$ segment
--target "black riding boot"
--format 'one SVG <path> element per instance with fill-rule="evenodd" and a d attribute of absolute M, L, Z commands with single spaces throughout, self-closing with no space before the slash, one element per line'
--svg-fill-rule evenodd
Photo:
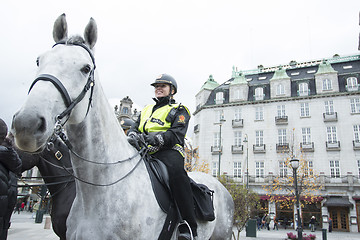
<path fill-rule="evenodd" d="M 178 151 L 170 149 L 164 149 L 154 154 L 154 156 L 163 162 L 166 166 L 168 170 L 169 176 L 170 187 L 174 198 L 178 206 L 182 219 L 187 221 L 193 233 L 193 236 L 197 236 L 197 225 L 195 217 L 193 197 L 189 178 L 184 168 L 184 158 Z M 188 232 L 188 228 L 184 225 L 180 225 L 179 230 L 181 233 Z"/>

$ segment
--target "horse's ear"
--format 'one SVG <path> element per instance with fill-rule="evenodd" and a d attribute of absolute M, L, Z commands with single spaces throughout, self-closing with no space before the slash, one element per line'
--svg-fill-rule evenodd
<path fill-rule="evenodd" d="M 91 49 L 95 46 L 97 39 L 97 26 L 95 20 L 92 18 L 90 18 L 90 20 L 85 29 L 84 34 L 85 42 L 90 48 Z"/>
<path fill-rule="evenodd" d="M 67 26 L 66 17 L 65 13 L 61 14 L 56 20 L 54 24 L 53 33 L 53 38 L 55 42 L 58 42 L 62 40 L 67 38 L 68 30 Z"/>

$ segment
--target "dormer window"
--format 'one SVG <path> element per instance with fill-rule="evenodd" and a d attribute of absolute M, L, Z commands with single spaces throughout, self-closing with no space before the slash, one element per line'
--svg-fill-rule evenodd
<path fill-rule="evenodd" d="M 129 113 L 129 109 L 126 107 L 125 106 L 122 110 L 123 115 L 124 114 L 128 114 Z"/>
<path fill-rule="evenodd" d="M 239 100 L 240 98 L 240 90 L 238 89 L 236 89 L 232 92 L 234 93 L 234 97 L 232 97 L 236 100 Z"/>
<path fill-rule="evenodd" d="M 307 82 L 301 82 L 303 83 L 299 83 L 298 95 L 301 96 L 307 96 L 309 95 L 309 91 L 308 84 Z"/>
<path fill-rule="evenodd" d="M 224 100 L 223 93 L 224 92 L 217 92 L 216 95 L 216 101 L 215 99 L 216 104 L 222 104 Z"/>
<path fill-rule="evenodd" d="M 324 92 L 326 90 L 332 90 L 332 83 L 330 79 L 324 79 L 323 82 L 323 88 Z"/>
<path fill-rule="evenodd" d="M 255 96 L 254 94 L 255 100 L 263 100 L 264 98 L 264 89 L 261 87 L 257 87 L 255 90 Z"/>
<path fill-rule="evenodd" d="M 357 91 L 358 89 L 358 81 L 356 77 L 350 77 L 346 79 L 347 84 L 346 87 L 347 91 Z"/>
<path fill-rule="evenodd" d="M 283 84 L 278 84 L 276 88 L 276 95 L 284 95 L 285 93 L 285 88 Z"/>

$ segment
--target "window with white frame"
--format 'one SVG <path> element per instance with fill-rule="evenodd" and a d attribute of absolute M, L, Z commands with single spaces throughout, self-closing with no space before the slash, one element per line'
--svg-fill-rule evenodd
<path fill-rule="evenodd" d="M 264 138 L 263 134 L 263 130 L 258 130 L 256 131 L 255 132 L 255 144 L 256 146 L 260 146 L 264 144 L 264 139 L 262 138 Z"/>
<path fill-rule="evenodd" d="M 264 176 L 264 162 L 260 161 L 256 161 L 255 164 L 255 174 L 256 178 L 263 178 Z"/>
<path fill-rule="evenodd" d="M 359 179 L 360 177 L 360 160 L 357 160 L 358 173 Z"/>
<path fill-rule="evenodd" d="M 277 116 L 280 117 L 284 117 L 286 116 L 285 105 L 277 105 Z"/>
<path fill-rule="evenodd" d="M 214 140 L 213 144 L 214 142 L 214 147 L 215 147 L 219 148 L 220 146 L 220 133 L 219 132 L 215 132 L 214 135 Z"/>
<path fill-rule="evenodd" d="M 354 98 L 350 99 L 350 101 L 351 113 L 360 113 L 360 98 Z"/>
<path fill-rule="evenodd" d="M 354 137 L 354 141 L 356 142 L 360 142 L 360 125 L 353 125 Z"/>
<path fill-rule="evenodd" d="M 240 120 L 241 118 L 241 108 L 236 108 L 234 112 L 234 120 Z"/>
<path fill-rule="evenodd" d="M 214 161 L 212 163 L 212 174 L 213 176 L 217 176 L 218 174 L 218 162 Z"/>
<path fill-rule="evenodd" d="M 340 165 L 338 160 L 331 160 L 330 163 L 330 177 L 333 178 L 340 178 Z"/>
<path fill-rule="evenodd" d="M 255 108 L 255 120 L 260 121 L 260 120 L 264 120 L 264 108 L 259 106 Z"/>
<path fill-rule="evenodd" d="M 307 82 L 303 82 L 299 83 L 299 91 L 298 89 L 299 96 L 307 96 L 309 95 L 309 91 L 308 84 Z"/>
<path fill-rule="evenodd" d="M 241 146 L 242 144 L 241 137 L 242 139 L 242 132 L 240 131 L 235 131 L 234 134 L 234 145 L 237 146 Z"/>
<path fill-rule="evenodd" d="M 304 174 L 306 176 L 313 176 L 314 170 L 313 161 L 308 161 L 307 160 L 305 169 Z"/>
<path fill-rule="evenodd" d="M 327 127 L 327 141 L 330 143 L 336 143 L 337 141 L 337 139 L 336 126 L 331 126 Z"/>
<path fill-rule="evenodd" d="M 334 114 L 334 109 L 333 102 L 332 100 L 328 100 L 324 102 L 325 104 L 325 113 L 328 114 Z"/>
<path fill-rule="evenodd" d="M 285 93 L 285 89 L 284 85 L 280 83 L 280 84 L 277 85 L 276 90 L 276 95 L 284 95 Z"/>
<path fill-rule="evenodd" d="M 241 178 L 242 169 L 241 168 L 241 162 L 239 161 L 234 161 L 233 164 L 233 176 L 236 178 Z"/>
<path fill-rule="evenodd" d="M 287 143 L 286 138 L 286 129 L 278 129 L 278 144 L 281 145 L 285 145 Z"/>
<path fill-rule="evenodd" d="M 323 89 L 321 90 L 332 90 L 332 81 L 329 79 L 324 79 L 323 82 Z"/>
<path fill-rule="evenodd" d="M 311 131 L 309 127 L 306 127 L 301 129 L 302 137 L 302 142 L 303 144 L 307 144 L 311 143 Z"/>
<path fill-rule="evenodd" d="M 219 110 L 215 111 L 215 123 L 219 123 L 221 119 L 224 119 L 224 111 L 222 110 Z"/>
<path fill-rule="evenodd" d="M 287 177 L 288 173 L 288 168 L 285 162 L 286 161 L 279 161 L 279 176 L 283 178 L 283 177 Z"/>
<path fill-rule="evenodd" d="M 234 91 L 233 89 L 233 95 L 234 93 L 233 99 L 237 100 L 241 98 L 240 91 L 239 89 L 235 89 Z"/>
<path fill-rule="evenodd" d="M 300 108 L 300 116 L 303 117 L 308 117 L 310 116 L 309 103 L 307 102 L 303 103 L 301 103 Z"/>
<path fill-rule="evenodd" d="M 264 89 L 261 87 L 257 87 L 255 90 L 255 100 L 263 100 L 264 98 Z"/>
<path fill-rule="evenodd" d="M 348 78 L 347 79 L 347 86 L 346 86 L 348 91 L 353 91 L 358 90 L 358 81 L 356 77 L 350 77 Z"/>
<path fill-rule="evenodd" d="M 224 99 L 223 94 L 224 96 L 223 92 L 217 92 L 216 95 L 216 104 L 222 104 Z"/>

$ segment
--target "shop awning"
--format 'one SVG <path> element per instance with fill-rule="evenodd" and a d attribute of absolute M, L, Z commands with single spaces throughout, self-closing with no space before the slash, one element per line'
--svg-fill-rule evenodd
<path fill-rule="evenodd" d="M 360 196 L 356 195 L 352 197 L 355 201 L 359 201 L 360 200 Z"/>
<path fill-rule="evenodd" d="M 348 197 L 330 197 L 324 202 L 323 206 L 330 207 L 353 207 L 353 204 L 349 201 Z"/>

